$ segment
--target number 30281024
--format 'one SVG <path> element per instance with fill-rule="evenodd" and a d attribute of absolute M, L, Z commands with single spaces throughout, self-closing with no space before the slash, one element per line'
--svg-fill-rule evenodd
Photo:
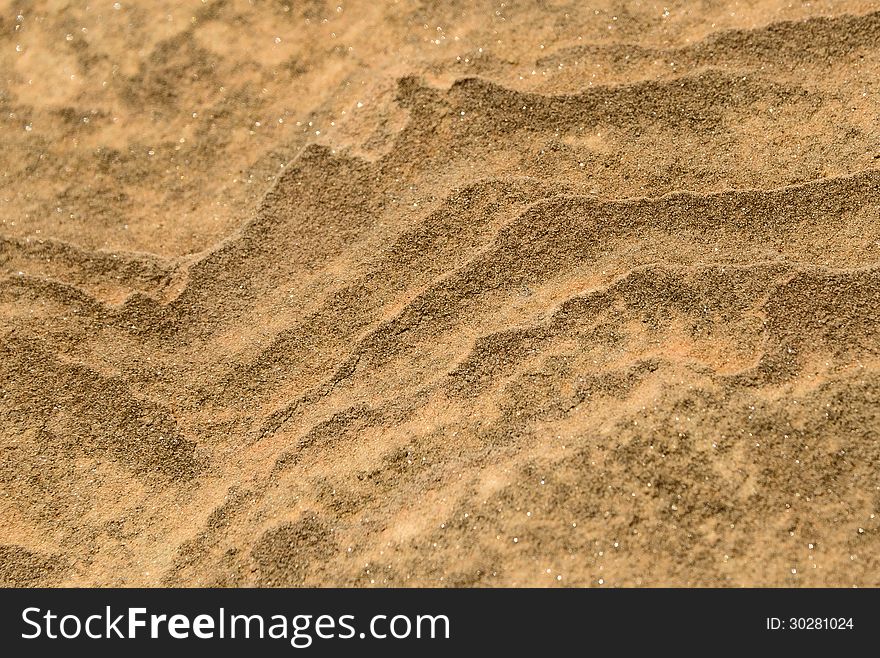
<path fill-rule="evenodd" d="M 768 617 L 766 620 L 766 626 L 767 630 L 852 630 L 854 626 L 853 618 L 841 617 L 792 617 L 787 619 L 775 617 Z"/>

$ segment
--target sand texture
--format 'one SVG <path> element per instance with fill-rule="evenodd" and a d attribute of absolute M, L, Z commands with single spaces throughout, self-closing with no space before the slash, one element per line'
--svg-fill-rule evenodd
<path fill-rule="evenodd" d="M 880 125 L 880 6 L 868 1 L 528 2 L 110 1 L 83 3 L 46 0 L 0 4 L 0 585 L 152 586 L 880 586 Z"/>

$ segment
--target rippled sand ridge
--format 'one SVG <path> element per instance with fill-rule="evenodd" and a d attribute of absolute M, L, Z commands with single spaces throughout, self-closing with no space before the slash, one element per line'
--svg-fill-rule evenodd
<path fill-rule="evenodd" d="M 875 2 L 362 2 L 228 1 L 68 3 L 45 0 L 0 7 L 0 584 L 16 586 L 880 586 L 880 59 L 880 15 Z"/>

